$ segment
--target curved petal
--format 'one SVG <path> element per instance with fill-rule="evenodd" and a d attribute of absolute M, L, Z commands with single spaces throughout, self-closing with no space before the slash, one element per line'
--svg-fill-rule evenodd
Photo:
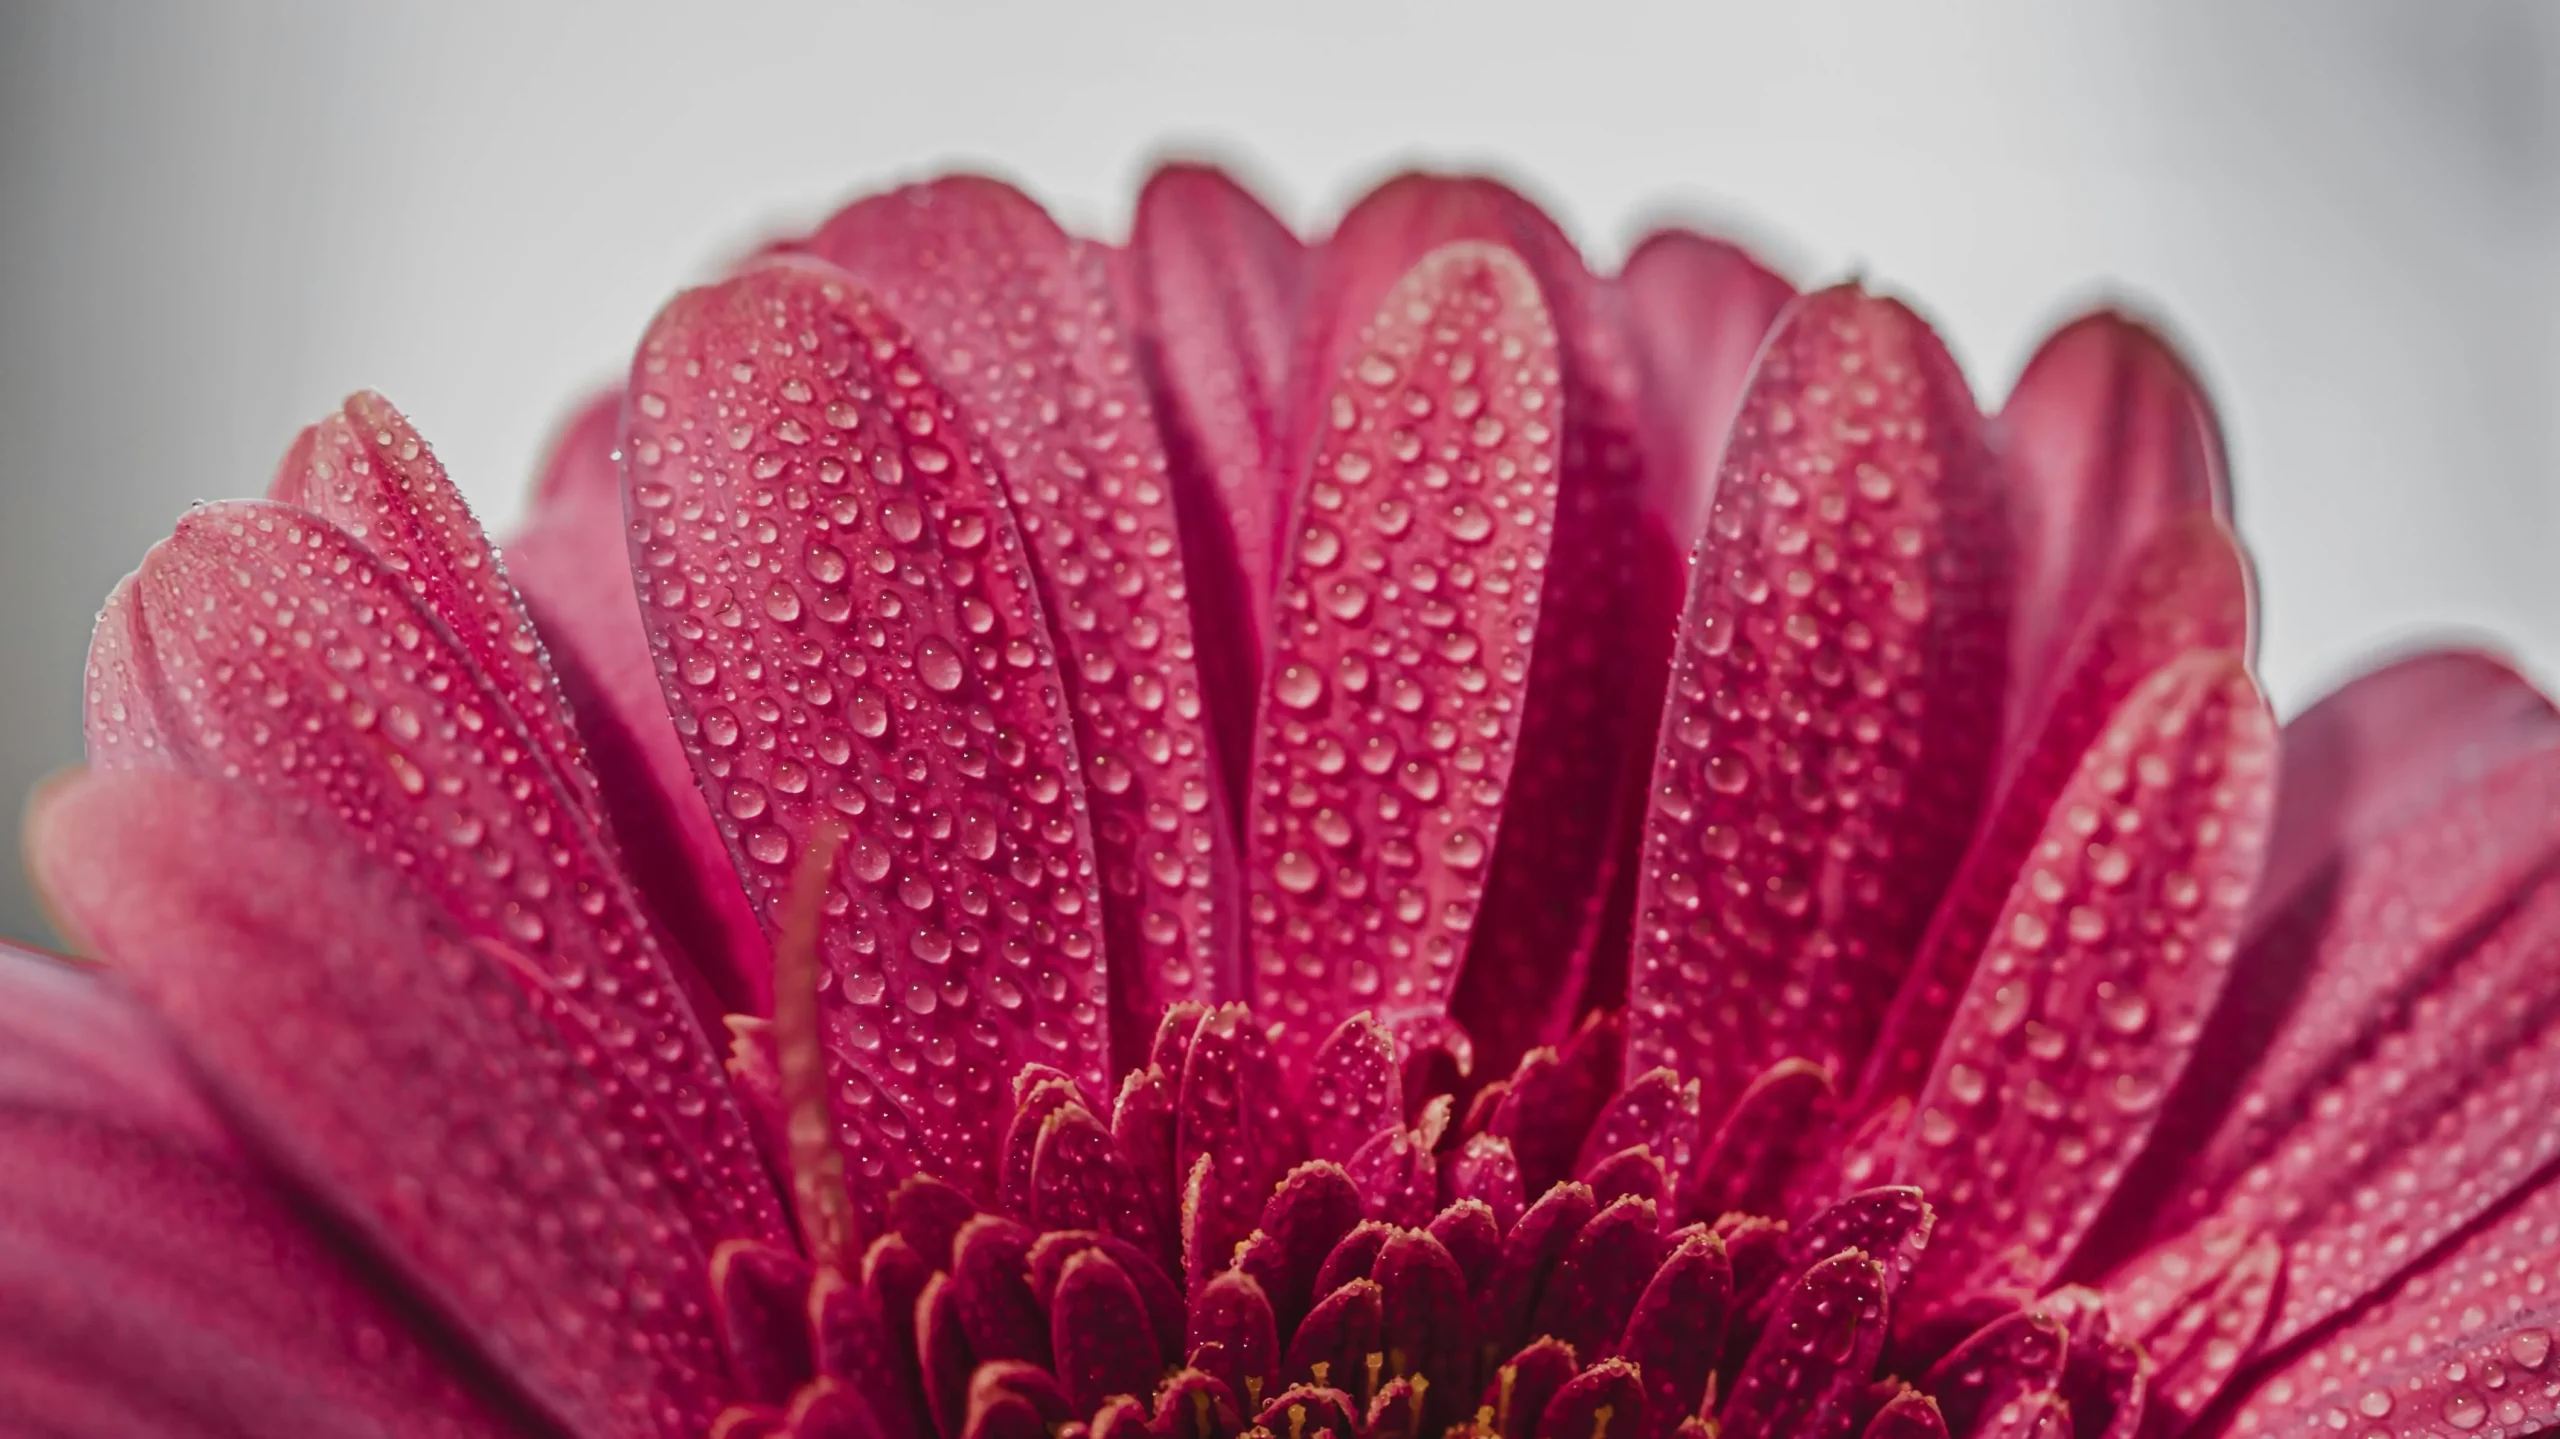
<path fill-rule="evenodd" d="M 1104 885 L 1102 923 L 1111 955 L 1113 1073 L 1135 1066 L 1164 1008 L 1183 999 L 1224 999 L 1238 992 L 1232 839 L 1200 676 L 1174 499 L 1155 419 L 1106 279 L 1103 248 L 1069 238 L 1033 201 L 1001 183 L 962 176 L 854 203 L 822 226 L 810 248 L 856 277 L 911 331 L 915 356 L 956 402 L 1018 524 L 1058 652 Z"/>
<path fill-rule="evenodd" d="M 577 714 L 625 862 L 638 889 L 728 1010 L 762 1016 L 772 1014 L 772 954 L 673 725 L 644 631 L 625 530 L 618 445 L 623 397 L 618 390 L 594 399 L 576 413 L 557 441 L 535 494 L 528 523 L 506 547 L 508 568 L 550 649 L 566 695 Z"/>
<path fill-rule="evenodd" d="M 770 263 L 677 299 L 656 319 L 635 363 L 630 436 L 631 539 L 669 704 L 705 791 L 720 796 L 722 826 L 750 895 L 777 930 L 796 869 L 838 833 L 845 841 L 828 871 L 820 943 L 822 1020 L 841 1079 L 839 1114 L 855 1182 L 878 1192 L 919 1165 L 995 1202 L 995 1160 L 1013 1108 L 1004 1077 L 1033 1059 L 1065 1071 L 1092 1097 L 1109 1093 L 1102 918 L 1074 737 L 1023 541 L 954 404 L 868 293 L 836 270 L 804 260 Z"/>
<path fill-rule="evenodd" d="M 1618 784 L 1629 749 L 1647 742 L 1658 707 L 1660 670 L 1644 661 L 1667 644 L 1677 606 L 1676 582 L 1647 584 L 1638 499 L 1644 471 L 1637 416 L 1641 384 L 1614 288 L 1592 278 L 1573 244 L 1535 204 L 1500 184 L 1483 178 L 1407 174 L 1381 184 L 1351 209 L 1317 257 L 1299 352 L 1299 443 L 1322 445 L 1328 416 L 1320 413 L 1335 378 L 1359 358 L 1365 327 L 1402 275 L 1434 248 L 1464 241 L 1502 246 L 1525 262 L 1554 331 L 1560 374 L 1551 422 L 1558 431 L 1554 533 L 1547 549 L 1534 656 L 1521 706 L 1519 745 L 1503 802 L 1506 823 L 1487 870 L 1481 914 L 1469 939 L 1452 1006 L 1486 1072 L 1501 1075 L 1538 1044 L 1561 1042 L 1591 998 L 1594 952 L 1621 824 Z"/>
<path fill-rule="evenodd" d="M 727 1380 L 706 1286 L 713 1232 L 685 1210 L 680 1177 L 656 1171 L 635 1085 L 575 1052 L 564 981 L 455 923 L 395 872 L 238 785 L 147 772 L 89 775 L 55 788 L 30 823 L 47 892 L 160 1015 L 262 1149 L 320 1197 L 541 1408 L 581 1435 L 698 1433 L 716 1411 Z"/>
<path fill-rule="evenodd" d="M 1288 467 L 1290 357 L 1307 255 L 1299 240 L 1238 182 L 1212 167 L 1173 163 L 1154 172 L 1139 198 L 1129 248 L 1140 355 L 1159 403 L 1200 653 L 1198 659 L 1219 741 L 1230 818 L 1242 814 L 1255 714 L 1291 504 L 1303 476 Z"/>
<path fill-rule="evenodd" d="M 2560 1185 L 2547 1180 L 2532 1195 L 2446 1253 L 2429 1261 L 2343 1327 L 2318 1338 L 2254 1380 L 2242 1399 L 2200 1425 L 2195 1433 L 2264 1434 L 2343 1432 L 2389 1436 L 2522 1435 L 2547 1431 L 2560 1417 L 2560 1381 L 2555 1383 L 2553 1337 L 2560 1311 L 2549 1277 L 2560 1262 Z"/>
<path fill-rule="evenodd" d="M 2010 724 L 2013 739 L 2036 720 L 2050 692 L 2067 674 L 2064 664 L 2084 622 L 2121 575 L 2164 529 L 2190 516 L 2209 515 L 2229 524 L 2230 508 L 2221 435 L 2201 385 L 2165 338 L 2135 317 L 2110 309 L 2083 316 L 2051 334 L 2026 366 L 1993 426 L 2008 471 L 2012 520 L 2018 540 Z"/>
<path fill-rule="evenodd" d="M 495 551 L 439 462 L 406 417 L 381 395 L 366 390 L 347 398 L 339 411 L 302 431 L 270 485 L 269 498 L 328 520 L 367 547 L 387 570 L 406 581 L 424 608 L 441 622 L 546 755 L 591 824 L 600 824 L 603 812 L 597 784 L 537 634 Z"/>
<path fill-rule="evenodd" d="M 2007 630 L 2006 534 L 1995 473 L 1964 381 L 1927 325 L 1901 305 L 1843 286 L 1799 300 L 1766 347 L 1726 450 L 1713 511 L 1694 568 L 1654 768 L 1630 986 L 1628 1065 L 1635 1074 L 1662 1064 L 1702 1081 L 1704 1113 L 1720 1113 L 1770 1063 L 1804 1057 L 1845 1078 L 1862 1059 L 1984 808 L 1998 726 Z"/>
<path fill-rule="evenodd" d="M 1683 561 L 1702 529 L 1712 497 L 1717 465 L 1754 361 L 1783 309 L 1797 296 L 1793 286 L 1731 242 L 1686 230 L 1666 229 L 1647 235 L 1630 254 L 1616 282 L 1625 296 L 1626 325 L 1642 367 L 1649 448 L 1645 492 L 1649 517 L 1661 525 L 1675 559 Z"/>
<path fill-rule="evenodd" d="M 2274 796 L 2275 726 L 2237 654 L 2198 651 L 2160 668 L 2117 708 L 2054 800 L 1946 1035 L 1897 1164 L 1896 1181 L 1920 1185 L 1943 1215 L 1912 1291 L 1924 1306 L 2009 1290 L 2033 1295 L 2054 1281 L 2149 1134 L 2162 1100 L 2196 1053 L 2195 1041 L 2228 976 L 2263 854 Z"/>
<path fill-rule="evenodd" d="M 773 1188 L 683 979 L 636 903 L 614 857 L 535 742 L 443 624 L 363 545 L 325 520 L 267 502 L 201 507 L 147 555 L 133 582 L 139 623 L 149 632 L 175 756 L 188 773 L 260 790 L 279 808 L 332 825 L 355 848 L 403 874 L 470 939 L 504 948 L 559 999 L 552 1012 L 607 1085 L 628 1086 L 650 1159 L 696 1219 L 725 1234 L 780 1239 L 786 1232 Z M 130 750 L 104 745 L 92 758 L 104 770 Z"/>
<path fill-rule="evenodd" d="M 100 978 L 0 946 L 0 1414 L 35 1431 L 75 1439 L 117 1439 L 143 1432 L 179 1439 L 239 1435 L 285 1416 L 325 1432 L 367 1436 L 498 1435 L 521 1432 L 504 1397 L 491 1394 L 365 1267 L 326 1237 L 235 1143 L 199 1098 L 159 1034 Z"/>
<path fill-rule="evenodd" d="M 1327 429 L 1284 580 L 1261 715 L 1247 843 L 1255 1008 L 1285 1026 L 1278 1044 L 1294 1066 L 1343 1020 L 1366 1008 L 1392 1029 L 1442 1016 L 1482 903 L 1524 737 L 1521 713 L 1557 504 L 1556 336 L 1529 272 L 1510 250 L 1464 241 L 1431 252 L 1392 289 L 1327 396 Z"/>

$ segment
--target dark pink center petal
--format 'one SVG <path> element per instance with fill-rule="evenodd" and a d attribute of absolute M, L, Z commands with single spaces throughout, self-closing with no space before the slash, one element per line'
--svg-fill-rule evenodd
<path fill-rule="evenodd" d="M 2124 701 L 2057 796 L 1956 1013 L 1905 1140 L 1896 1178 L 1924 1189 L 1942 1216 L 1917 1286 L 1924 1305 L 2016 1287 L 2032 1293 L 2055 1280 L 2147 1137 L 2230 973 L 2250 890 L 2261 867 L 2274 790 L 2275 726 L 2237 657 L 2201 651 L 2164 666 Z"/>
<path fill-rule="evenodd" d="M 633 367 L 629 473 L 632 547 L 670 707 L 752 896 L 773 927 L 797 857 L 825 825 L 847 834 L 822 901 L 823 1004 L 856 1183 L 877 1186 L 920 1164 L 988 1201 L 1010 1103 L 1004 1080 L 1028 1059 L 1056 1064 L 1092 1093 L 1105 1093 L 1107 1059 L 1100 903 L 1069 716 L 1021 542 L 977 447 L 896 326 L 851 280 L 804 262 L 776 262 L 678 299 L 658 318 Z"/>
<path fill-rule="evenodd" d="M 734 1012 L 763 1016 L 772 1008 L 770 949 L 671 720 L 641 618 L 623 520 L 623 489 L 618 453 L 623 397 L 619 389 L 579 410 L 558 439 L 526 525 L 506 546 L 507 567 L 550 648 L 550 657 L 577 715 L 624 860 L 644 897 L 703 973 L 719 1000 Z"/>
<path fill-rule="evenodd" d="M 0 946 L 0 1414 L 25 1432 L 99 1439 L 143 1433 L 191 1438 L 254 1432 L 285 1418 L 338 1433 L 485 1435 L 512 1434 L 503 1397 L 474 1395 L 480 1384 L 356 1259 L 327 1243 L 197 1098 L 181 1061 L 148 1022 L 103 980 Z"/>
<path fill-rule="evenodd" d="M 1255 1006 L 1281 1022 L 1283 1051 L 1301 1061 L 1341 1019 L 1366 1008 L 1392 1028 L 1444 1012 L 1479 908 L 1515 750 L 1556 500 L 1556 338 L 1529 274 L 1511 252 L 1468 242 L 1436 251 L 1398 282 L 1362 336 L 1361 353 L 1334 377 L 1295 549 L 1287 566 L 1263 707 L 1247 836 Z"/>
<path fill-rule="evenodd" d="M 2006 539 L 1994 473 L 1967 390 L 1936 338 L 1903 306 L 1842 287 L 1800 300 L 1765 350 L 1725 454 L 1713 512 L 1694 569 L 1655 765 L 1631 982 L 1629 1065 L 1637 1072 L 1660 1065 L 1703 1080 L 1705 1110 L 1719 1113 L 1770 1062 L 1803 1057 L 1844 1077 L 1864 1053 L 1984 803 L 1999 712 L 2006 633 Z"/>
<path fill-rule="evenodd" d="M 1141 356 L 1164 403 L 1164 440 L 1183 539 L 1190 606 L 1200 642 L 1199 665 L 1217 732 L 1231 815 L 1241 814 L 1276 585 L 1293 500 L 1303 478 L 1290 465 L 1291 429 L 1306 419 L 1292 411 L 1289 364 L 1306 259 L 1300 242 L 1249 193 L 1215 168 L 1174 163 L 1152 174 L 1139 200 L 1130 242 Z"/>
<path fill-rule="evenodd" d="M 35 818 L 48 889 L 159 1012 L 258 1139 L 540 1406 L 579 1433 L 673 1435 L 700 1432 L 730 1386 L 706 1286 L 714 1232 L 687 1210 L 640 1096 L 651 1088 L 698 1111 L 710 1098 L 654 1059 L 641 1074 L 594 1063 L 568 1039 L 571 987 L 457 924 L 389 868 L 237 787 L 150 773 L 96 776 L 61 790 Z"/>
<path fill-rule="evenodd" d="M 2113 310 L 2099 310 L 2056 330 L 2031 359 L 1996 419 L 1995 434 L 2010 476 L 2011 513 L 2018 539 L 2011 725 L 2013 739 L 2036 720 L 2046 698 L 2068 673 L 2065 661 L 2088 615 L 2162 531 L 2192 516 L 2229 520 L 2230 502 L 2219 426 L 2200 384 L 2170 343 L 2142 321 Z"/>
<path fill-rule="evenodd" d="M 1068 237 L 1028 197 L 995 182 L 961 177 L 855 203 L 826 223 L 810 247 L 857 277 L 912 333 L 916 357 L 960 405 L 966 431 L 1013 511 L 1055 640 L 1103 876 L 1118 1068 L 1133 1066 L 1154 1014 L 1173 1000 L 1230 998 L 1237 992 L 1230 834 L 1200 675 L 1173 495 L 1164 453 L 1125 323 L 1113 306 L 1101 248 Z"/>
<path fill-rule="evenodd" d="M 409 881 L 461 935 L 506 959 L 607 1087 L 626 1096 L 642 1123 L 632 1135 L 696 1221 L 720 1235 L 780 1238 L 780 1210 L 711 1040 L 686 991 L 688 974 L 661 943 L 603 838 L 546 750 L 409 584 L 328 521 L 270 503 L 245 502 L 198 509 L 145 558 L 131 589 L 137 624 L 148 631 L 174 752 L 189 773 L 257 790 L 284 811 L 307 814 Z M 108 744 L 94 758 L 102 770 L 130 761 L 130 750 Z"/>
<path fill-rule="evenodd" d="M 1866 1386 L 1884 1346 L 1888 1324 L 1881 1266 L 1860 1251 L 1850 1250 L 1819 1263 L 1791 1285 L 1736 1380 L 1722 1415 L 1722 1431 L 1736 1439 L 1830 1439 L 1857 1432 L 1857 1398 Z"/>

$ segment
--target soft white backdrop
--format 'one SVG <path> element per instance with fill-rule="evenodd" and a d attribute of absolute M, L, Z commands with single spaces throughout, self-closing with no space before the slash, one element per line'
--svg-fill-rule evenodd
<path fill-rule="evenodd" d="M 1073 222 L 1116 236 L 1142 167 L 1166 148 L 1238 157 L 1290 217 L 1318 224 L 1364 181 L 1410 159 L 1497 166 L 1538 193 L 1604 262 L 1649 218 L 1683 212 L 1740 231 L 1803 281 L 1858 267 L 1937 317 L 1988 398 L 2003 392 L 2042 324 L 2101 288 L 2128 292 L 2173 319 L 2221 399 L 2265 596 L 2265 676 L 2290 713 L 2373 650 L 2432 633 L 2493 631 L 2548 680 L 2560 663 L 2560 8 L 2514 3 L 1800 5 L 911 3 L 761 5 L 418 3 L 353 6 L 0 0 L 0 804 L 78 753 L 79 662 L 96 602 L 190 499 L 256 492 L 292 432 L 357 385 L 382 388 L 416 418 L 485 516 L 502 525 L 563 401 L 612 373 L 663 296 L 759 236 L 860 189 L 955 162 L 994 167 L 1031 185 Z M 0 866 L 0 934 L 42 933 L 13 863 Z"/>

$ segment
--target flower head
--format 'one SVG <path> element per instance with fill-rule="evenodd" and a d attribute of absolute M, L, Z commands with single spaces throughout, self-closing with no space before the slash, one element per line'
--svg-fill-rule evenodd
<path fill-rule="evenodd" d="M 864 200 L 659 314 L 621 392 L 575 420 L 504 563 L 407 420 L 368 393 L 301 436 L 266 499 L 198 508 L 108 601 L 91 654 L 88 770 L 40 797 L 29 831 L 40 880 L 100 970 L 0 965 L 0 1408 L 47 1432 L 681 1435 L 874 1439 L 1586 1439 L 2524 1432 L 2553 1421 L 2559 974 L 2560 713 L 2494 659 L 2446 652 L 2378 669 L 2279 731 L 2250 675 L 2251 589 L 2204 396 L 2156 333 L 2113 311 L 2062 328 L 1990 418 L 1920 317 L 1853 284 L 1802 295 L 1720 241 L 1668 231 L 1600 278 L 1536 208 L 1490 181 L 1401 177 L 1306 246 L 1219 173 L 1177 165 L 1150 181 L 1125 249 L 1074 238 L 1007 186 L 954 178 Z"/>

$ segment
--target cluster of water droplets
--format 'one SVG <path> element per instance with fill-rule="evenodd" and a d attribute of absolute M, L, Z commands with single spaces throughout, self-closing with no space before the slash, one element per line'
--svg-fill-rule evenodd
<path fill-rule="evenodd" d="M 672 706 L 739 854 L 751 898 L 776 906 L 818 825 L 839 826 L 848 837 L 824 897 L 829 1037 L 851 1064 L 842 1078 L 853 1164 L 875 1175 L 891 1157 L 868 1149 L 862 1130 L 970 1176 L 984 1161 L 1012 1068 L 1039 1057 L 1099 1084 L 1105 1013 L 1099 895 L 1049 634 L 1004 498 L 904 336 L 849 284 L 778 269 L 681 302 L 655 329 L 637 365 L 630 460 L 635 557 Z"/>
<path fill-rule="evenodd" d="M 1474 920 L 1516 740 L 1556 495 L 1556 360 L 1552 330 L 1533 284 L 1515 257 L 1489 247 L 1459 244 L 1434 253 L 1399 283 L 1322 406 L 1323 429 L 1281 592 L 1254 771 L 1248 853 L 1255 1005 L 1268 1015 L 1301 1019 L 1315 993 L 1394 1018 L 1445 1005 Z"/>

